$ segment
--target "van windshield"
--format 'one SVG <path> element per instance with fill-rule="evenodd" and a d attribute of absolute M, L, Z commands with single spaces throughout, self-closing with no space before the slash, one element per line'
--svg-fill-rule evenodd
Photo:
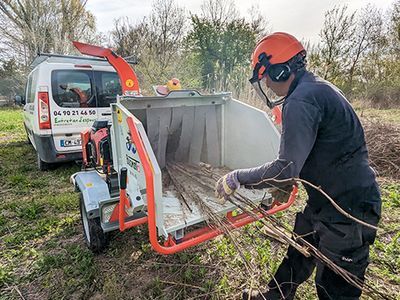
<path fill-rule="evenodd" d="M 118 75 L 114 72 L 107 72 L 87 70 L 56 70 L 52 72 L 52 93 L 54 101 L 61 107 L 81 108 L 90 107 L 108 107 L 112 103 L 116 102 L 116 94 L 122 94 L 121 86 Z"/>

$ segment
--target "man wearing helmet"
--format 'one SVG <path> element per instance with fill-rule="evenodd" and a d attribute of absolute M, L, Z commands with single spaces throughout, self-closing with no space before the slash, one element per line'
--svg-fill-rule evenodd
<path fill-rule="evenodd" d="M 288 186 L 284 186 L 277 181 L 298 177 L 319 186 L 350 214 L 375 226 L 379 222 L 381 206 L 380 194 L 375 175 L 368 162 L 368 154 L 363 129 L 357 116 L 351 106 L 338 88 L 306 70 L 306 52 L 300 42 L 289 34 L 277 32 L 263 38 L 257 45 L 252 55 L 253 75 L 250 81 L 260 97 L 271 108 L 282 103 L 282 133 L 278 159 L 257 167 L 232 171 L 221 178 L 216 185 L 216 195 L 225 200 L 241 186 L 254 188 L 277 187 L 281 190 L 288 190 Z M 296 217 L 294 231 L 316 246 L 326 256 L 340 266 L 363 280 L 369 257 L 369 246 L 374 242 L 376 231 L 353 221 L 337 211 L 332 205 L 319 191 L 305 185 L 308 196 L 308 200 L 303 212 L 299 212 Z M 265 293 L 251 294 L 244 292 L 243 299 L 282 299 L 293 299 L 298 286 L 308 278 L 316 267 L 315 280 L 319 299 L 359 299 L 361 291 L 333 272 L 330 268 L 311 258 L 307 258 L 290 246 L 287 253 Z M 268 88 L 282 99 L 272 102 L 268 97 Z"/>

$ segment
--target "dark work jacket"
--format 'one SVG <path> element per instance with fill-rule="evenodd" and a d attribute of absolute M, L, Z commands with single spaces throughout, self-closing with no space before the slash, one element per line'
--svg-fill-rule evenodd
<path fill-rule="evenodd" d="M 330 83 L 307 71 L 299 75 L 295 83 L 295 87 L 291 86 L 291 92 L 284 102 L 282 112 L 282 130 L 279 154 L 276 160 L 254 168 L 238 170 L 238 180 L 243 185 L 253 184 L 269 178 L 284 179 L 298 177 L 320 187 L 348 212 L 362 211 L 366 202 L 380 206 L 380 197 L 375 178 L 375 174 L 368 162 L 368 154 L 363 129 L 357 116 L 349 103 L 340 90 Z M 319 191 L 305 185 L 309 198 L 308 203 L 310 208 L 315 212 L 321 212 L 326 215 L 337 215 L 336 211 Z M 358 212 L 354 214 L 363 217 Z"/>

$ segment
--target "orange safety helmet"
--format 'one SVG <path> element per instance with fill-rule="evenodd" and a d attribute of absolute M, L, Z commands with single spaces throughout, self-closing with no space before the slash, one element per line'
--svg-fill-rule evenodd
<path fill-rule="evenodd" d="M 252 63 L 253 69 L 259 61 L 260 54 L 264 53 L 270 57 L 269 61 L 271 65 L 284 63 L 288 61 L 293 57 L 301 52 L 305 50 L 302 44 L 293 36 L 287 33 L 281 32 L 277 32 L 266 36 L 259 41 L 256 46 L 253 52 L 252 57 Z"/>
<path fill-rule="evenodd" d="M 267 75 L 275 82 L 283 82 L 287 80 L 291 74 L 301 68 L 305 66 L 305 58 L 306 52 L 302 44 L 293 36 L 287 33 L 281 32 L 277 32 L 266 36 L 258 42 L 253 52 L 251 60 L 253 69 L 253 77 L 249 80 L 262 100 L 271 108 L 284 102 L 285 97 L 277 101 L 270 101 L 260 85 L 260 81 Z M 294 61 L 289 63 L 290 60 L 297 56 L 299 58 Z"/>

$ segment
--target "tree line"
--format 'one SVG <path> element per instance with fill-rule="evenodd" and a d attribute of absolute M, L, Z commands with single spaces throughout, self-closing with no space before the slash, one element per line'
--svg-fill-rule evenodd
<path fill-rule="evenodd" d="M 208 91 L 229 91 L 242 100 L 261 106 L 256 102 L 248 81 L 251 72 L 250 63 L 251 53 L 258 39 L 271 30 L 269 22 L 254 8 L 246 15 L 241 15 L 232 0 L 203 0 L 200 13 L 192 13 L 172 0 L 154 0 L 150 14 L 139 20 L 132 20 L 126 17 L 115 20 L 113 26 L 107 34 L 98 33 L 94 16 L 86 7 L 86 0 L 3 0 L 0 4 L 0 95 L 12 95 L 22 91 L 26 75 L 30 70 L 30 64 L 39 51 L 64 54 L 76 54 L 70 41 L 77 40 L 111 47 L 123 57 L 134 58 L 139 62 L 135 67 L 144 93 L 152 93 L 152 85 L 163 83 L 173 77 L 180 78 L 183 86 Z M 335 7 L 326 11 L 318 43 L 303 41 L 308 52 L 308 67 L 320 76 L 336 84 L 352 99 L 360 99 L 379 106 L 400 106 L 400 0 L 395 0 L 388 11 L 382 11 L 369 4 L 353 12 L 344 5 Z"/>

